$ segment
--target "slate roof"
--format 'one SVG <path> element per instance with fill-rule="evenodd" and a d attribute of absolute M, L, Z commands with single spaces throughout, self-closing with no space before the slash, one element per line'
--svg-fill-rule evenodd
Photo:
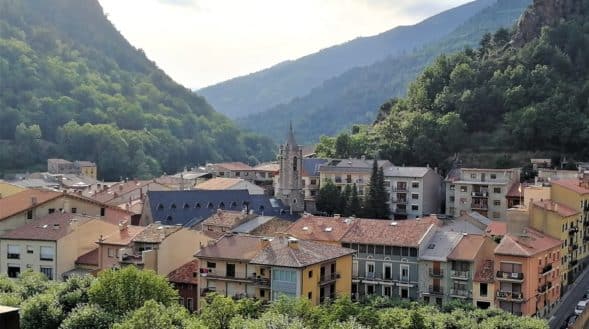
<path fill-rule="evenodd" d="M 519 236 L 508 234 L 504 236 L 499 244 L 495 249 L 495 254 L 529 257 L 561 245 L 561 241 L 557 239 L 530 228 L 525 228 L 525 235 Z"/>
<path fill-rule="evenodd" d="M 0 199 L 0 220 L 4 219 L 28 210 L 65 195 L 63 193 L 54 191 L 30 189 Z M 35 200 L 35 204 L 33 204 L 33 199 Z"/>
<path fill-rule="evenodd" d="M 303 158 L 302 161 L 303 171 L 302 175 L 305 176 L 319 176 L 320 174 L 319 170 L 320 166 L 328 162 L 329 161 L 328 159 L 314 158 Z"/>
<path fill-rule="evenodd" d="M 421 259 L 431 261 L 437 261 L 446 262 L 448 256 L 461 240 L 464 234 L 453 232 L 437 231 L 430 240 L 427 244 L 427 247 L 425 248 L 423 253 L 420 257 Z"/>
<path fill-rule="evenodd" d="M 437 225 L 439 224 L 439 220 L 435 216 L 430 216 L 419 219 L 415 219 L 396 221 L 368 219 L 358 219 L 345 234 L 341 240 L 343 242 L 350 243 L 369 244 L 391 246 L 395 246 L 418 247 L 425 235 Z"/>
<path fill-rule="evenodd" d="M 91 217 L 81 216 L 77 214 L 55 212 L 55 213 L 47 215 L 35 221 L 19 227 L 1 236 L 0 239 L 15 240 L 29 240 L 52 241 L 57 241 L 62 238 L 71 233 L 70 221 L 75 219 L 78 220 L 78 226 L 92 219 Z"/>
<path fill-rule="evenodd" d="M 423 177 L 432 169 L 428 167 L 403 167 L 393 166 L 384 170 L 384 176 L 395 177 Z"/>
<path fill-rule="evenodd" d="M 448 256 L 447 258 L 453 260 L 470 261 L 474 261 L 480 249 L 483 245 L 485 241 L 486 237 L 479 235 L 464 235 L 458 244 Z"/>
<path fill-rule="evenodd" d="M 273 238 L 270 242 L 269 245 L 259 251 L 251 261 L 252 264 L 286 267 L 299 268 L 338 258 L 355 253 L 352 249 L 310 241 L 300 240 L 299 239 L 284 237 Z M 295 243 L 296 248 L 288 244 Z"/>
<path fill-rule="evenodd" d="M 163 225 L 155 223 L 149 225 L 132 239 L 133 242 L 154 243 L 160 243 L 166 239 L 170 235 L 182 229 L 182 227 L 178 226 Z"/>
<path fill-rule="evenodd" d="M 264 195 L 250 195 L 247 190 L 188 190 L 186 191 L 149 191 L 147 195 L 152 216 L 154 221 L 160 221 L 165 224 L 174 225 L 194 226 L 210 216 L 220 208 L 227 210 L 240 211 L 249 203 L 249 210 L 258 215 L 275 216 L 283 218 L 290 218 L 289 209 L 278 200 L 270 198 Z"/>
<path fill-rule="evenodd" d="M 178 268 L 169 273 L 167 277 L 169 282 L 178 283 L 198 285 L 198 276 L 197 274 L 199 270 L 199 264 L 198 260 L 191 260 Z"/>
<path fill-rule="evenodd" d="M 232 229 L 232 232 L 237 233 L 250 233 L 257 228 L 273 219 L 275 217 L 269 216 L 258 216 L 248 221 L 243 223 L 236 227 Z"/>

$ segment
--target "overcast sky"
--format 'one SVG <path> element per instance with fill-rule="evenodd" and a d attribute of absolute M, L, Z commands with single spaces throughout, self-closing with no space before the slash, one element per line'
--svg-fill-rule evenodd
<path fill-rule="evenodd" d="M 154 61 L 176 81 L 192 89 L 200 88 L 238 76 L 251 73 L 289 59 L 295 59 L 318 50 L 362 36 L 374 35 L 400 25 L 409 25 L 442 11 L 470 1 L 466 0 L 99 0 L 110 20 L 135 47 L 142 48 L 150 59 Z"/>

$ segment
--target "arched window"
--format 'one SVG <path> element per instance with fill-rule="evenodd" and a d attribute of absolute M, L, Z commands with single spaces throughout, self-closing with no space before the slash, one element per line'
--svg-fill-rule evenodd
<path fill-rule="evenodd" d="M 293 166 L 293 171 L 295 171 L 296 172 L 298 168 L 298 158 L 295 156 L 293 159 L 293 163 L 292 168 Z"/>
<path fill-rule="evenodd" d="M 231 201 L 230 207 L 233 209 L 237 207 L 237 204 L 234 200 L 232 203 Z"/>
<path fill-rule="evenodd" d="M 260 211 L 264 211 L 265 208 L 264 205 L 260 205 L 259 208 Z"/>

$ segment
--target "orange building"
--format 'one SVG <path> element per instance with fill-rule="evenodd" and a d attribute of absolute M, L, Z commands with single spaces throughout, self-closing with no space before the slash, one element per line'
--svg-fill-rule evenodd
<path fill-rule="evenodd" d="M 494 262 L 496 277 L 496 294 L 495 303 L 500 308 L 515 315 L 534 316 L 545 316 L 552 307 L 560 298 L 560 253 L 561 241 L 550 236 L 527 227 L 521 235 L 508 234 L 504 236 L 499 244 L 495 249 L 495 258 Z"/>

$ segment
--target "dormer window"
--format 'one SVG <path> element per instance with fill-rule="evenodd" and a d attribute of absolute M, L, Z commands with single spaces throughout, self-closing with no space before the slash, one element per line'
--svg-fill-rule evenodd
<path fill-rule="evenodd" d="M 183 208 L 186 209 L 188 209 L 190 206 L 186 203 L 185 203 Z"/>
<path fill-rule="evenodd" d="M 164 205 L 162 204 L 158 204 L 157 209 L 158 210 L 163 210 L 164 209 Z"/>
<path fill-rule="evenodd" d="M 259 208 L 260 211 L 264 211 L 265 207 L 262 205 L 260 205 Z"/>
<path fill-rule="evenodd" d="M 170 209 L 175 210 L 177 208 L 175 204 L 173 204 L 175 203 L 171 204 Z"/>
<path fill-rule="evenodd" d="M 201 208 L 201 204 L 200 203 L 196 203 L 195 208 L 200 209 Z"/>
<path fill-rule="evenodd" d="M 224 209 L 225 207 L 225 205 L 222 201 L 219 205 L 219 209 Z"/>
<path fill-rule="evenodd" d="M 230 207 L 233 209 L 237 207 L 237 203 L 234 201 L 235 202 L 231 202 Z"/>
<path fill-rule="evenodd" d="M 210 209 L 213 209 L 214 207 L 213 203 L 208 203 L 207 207 Z"/>
<path fill-rule="evenodd" d="M 172 220 L 172 216 L 168 216 L 166 219 L 166 221 L 171 222 Z"/>

